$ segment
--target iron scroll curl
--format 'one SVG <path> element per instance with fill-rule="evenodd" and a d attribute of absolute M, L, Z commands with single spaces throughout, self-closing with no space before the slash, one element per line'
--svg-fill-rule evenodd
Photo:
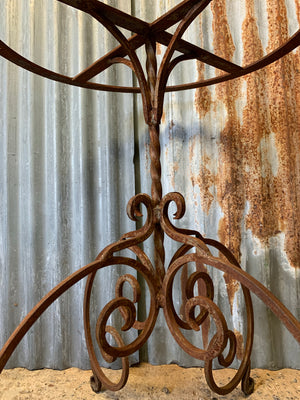
<path fill-rule="evenodd" d="M 253 390 L 253 381 L 250 376 L 250 357 L 253 340 L 253 310 L 250 292 L 258 296 L 285 325 L 300 344 L 300 323 L 290 312 L 268 289 L 242 269 L 232 253 L 222 244 L 217 241 L 203 237 L 199 232 L 178 228 L 173 225 L 169 217 L 169 207 L 172 202 L 176 205 L 175 219 L 181 219 L 185 212 L 185 202 L 183 196 L 176 192 L 162 196 L 159 132 L 159 126 L 163 108 L 164 92 L 184 90 L 215 84 L 242 76 L 269 65 L 294 49 L 300 44 L 300 29 L 280 47 L 252 64 L 242 67 L 206 51 L 183 40 L 182 35 L 192 21 L 210 4 L 212 0 L 184 0 L 153 23 L 148 23 L 96 0 L 56 0 L 61 3 L 87 13 L 105 27 L 119 41 L 119 46 L 73 77 L 62 75 L 37 65 L 16 52 L 0 39 L 0 55 L 23 68 L 36 74 L 58 82 L 89 89 L 142 94 L 145 121 L 149 128 L 152 188 L 152 197 L 145 194 L 136 195 L 128 202 L 127 215 L 134 221 L 142 215 L 140 209 L 143 204 L 148 215 L 142 228 L 124 234 L 121 239 L 102 250 L 94 262 L 87 265 L 65 279 L 44 297 L 23 320 L 7 341 L 0 353 L 0 373 L 21 340 L 35 322 L 52 303 L 71 287 L 82 279 L 87 277 L 84 300 L 84 322 L 86 339 L 93 375 L 91 382 L 93 390 L 99 391 L 102 386 L 115 391 L 123 387 L 128 379 L 128 356 L 138 350 L 146 342 L 154 328 L 159 309 L 163 309 L 169 329 L 181 347 L 189 354 L 205 361 L 205 374 L 208 384 L 213 391 L 222 395 L 229 394 L 241 381 L 243 393 L 250 394 Z M 174 308 L 172 288 L 176 273 L 190 263 L 198 263 L 212 267 L 228 274 L 241 284 L 247 311 L 247 334 L 244 355 L 238 370 L 229 383 L 222 387 L 218 386 L 213 377 L 212 362 L 216 357 L 223 368 L 229 367 L 237 354 L 237 341 L 234 332 L 228 328 L 227 323 L 220 309 L 214 302 L 214 284 L 208 273 L 204 271 L 197 271 L 191 274 L 183 288 L 186 298 L 182 317 Z M 107 378 L 99 364 L 94 346 L 90 321 L 90 303 L 93 284 L 98 270 L 122 265 L 127 266 L 138 272 L 146 281 L 150 294 L 150 308 L 145 321 L 139 321 L 136 312 L 141 295 L 139 283 L 133 274 L 126 274 L 118 278 L 115 289 L 115 298 L 108 302 L 99 315 L 96 324 L 96 341 L 105 360 L 111 362 L 119 356 L 122 360 L 122 372 L 120 380 L 116 383 Z M 211 79 L 181 85 L 167 86 L 168 77 L 176 64 L 192 58 L 222 70 L 223 74 Z M 115 63 L 123 63 L 135 72 L 139 87 L 124 87 L 92 83 L 91 79 Z M 193 345 L 182 334 L 181 329 L 198 331 L 209 317 L 215 321 L 216 331 L 205 350 Z M 121 331 L 132 329 L 138 331 L 137 338 L 128 345 L 124 342 L 120 333 L 107 322 L 114 311 L 119 312 L 124 321 Z M 165 234 L 180 244 L 166 271 L 163 241 Z M 154 263 L 152 263 L 140 245 L 152 235 L 154 236 Z M 137 48 L 145 45 L 147 58 L 145 73 L 136 54 Z M 156 43 L 161 43 L 167 48 L 157 73 Z M 205 294 L 195 294 L 195 286 L 200 281 L 205 284 Z M 131 285 L 132 299 L 126 297 L 123 290 L 125 283 Z M 122 33 L 121 28 L 132 31 L 133 35 L 127 39 Z M 116 254 L 126 249 L 133 253 L 133 257 Z M 174 36 L 168 33 L 168 28 L 178 23 Z M 219 251 L 219 257 L 213 256 L 211 246 Z M 116 345 L 111 345 L 107 339 L 110 334 Z M 172 58 L 176 50 L 181 53 L 178 57 Z M 223 351 L 229 347 L 226 357 Z"/>

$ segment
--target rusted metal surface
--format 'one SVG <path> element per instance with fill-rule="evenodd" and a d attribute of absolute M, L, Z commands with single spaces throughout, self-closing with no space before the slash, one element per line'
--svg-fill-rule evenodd
<path fill-rule="evenodd" d="M 128 41 L 128 45 L 123 40 L 125 39 L 121 33 L 117 33 L 107 18 L 107 12 L 102 15 L 102 7 L 108 7 L 97 0 L 89 0 L 89 7 L 86 6 L 86 2 L 82 1 L 75 2 L 71 1 L 57 0 L 88 13 L 110 29 L 112 34 L 116 36 L 123 44 L 112 52 L 89 67 L 86 70 L 74 77 L 70 77 L 59 74 L 41 67 L 23 57 L 11 49 L 2 41 L 0 41 L 0 54 L 4 57 L 23 68 L 42 76 L 71 85 L 98 90 L 102 90 L 137 93 L 141 92 L 142 87 L 120 87 L 109 85 L 104 85 L 88 82 L 93 77 L 109 67 L 116 57 L 122 57 L 130 52 L 133 59 L 130 61 L 135 63 L 135 72 L 138 77 L 142 78 L 141 68 L 133 52 L 145 43 L 145 37 L 149 36 L 150 32 L 155 31 L 155 39 L 158 43 L 167 44 L 173 39 L 165 31 L 170 25 L 169 21 L 166 17 L 166 23 L 162 24 L 160 19 L 147 26 L 148 35 L 141 36 L 145 29 L 145 23 L 133 17 L 129 17 L 117 10 L 112 13 L 112 20 L 115 17 L 124 22 L 119 25 L 126 27 L 129 23 L 133 32 L 135 29 L 140 36 L 133 35 Z M 274 62 L 289 53 L 299 45 L 300 37 L 300 32 L 298 31 L 284 44 L 266 56 L 249 64 L 242 67 L 231 63 L 226 59 L 218 57 L 199 48 L 192 46 L 187 54 L 186 49 L 190 46 L 185 42 L 181 42 L 180 37 L 176 39 L 175 48 L 170 47 L 170 53 L 174 53 L 175 50 L 184 51 L 186 59 L 195 59 L 214 66 L 222 71 L 228 71 L 230 68 L 230 72 L 217 77 L 206 80 L 201 80 L 194 83 L 183 84 L 164 88 L 166 92 L 171 91 L 184 90 L 211 85 L 249 74 Z M 207 1 L 195 6 L 196 11 L 200 12 L 211 2 Z M 178 60 L 174 59 L 168 68 L 173 69 L 177 62 L 185 60 L 185 57 Z M 145 82 L 140 81 L 140 86 L 145 87 Z M 199 56 L 194 57 L 196 52 L 200 52 Z M 174 23 L 179 22 L 176 18 Z M 163 36 L 167 39 L 162 41 Z M 142 23 L 144 28 L 140 29 Z M 109 7 L 110 10 L 114 8 Z M 160 102 L 163 100 L 156 100 Z"/>
<path fill-rule="evenodd" d="M 262 68 L 287 54 L 300 43 L 300 31 L 264 58 L 260 52 L 244 68 L 231 62 L 234 50 L 225 16 L 219 13 L 223 0 L 183 1 L 151 24 L 145 22 L 95 0 L 83 1 L 57 0 L 87 13 L 105 26 L 121 45 L 74 78 L 53 73 L 27 61 L 0 41 L 0 54 L 16 64 L 33 72 L 61 82 L 93 89 L 141 93 L 145 120 L 149 127 L 152 188 L 151 197 L 145 194 L 138 194 L 131 199 L 127 208 L 128 216 L 134 221 L 141 216 L 141 204 L 147 209 L 146 221 L 141 228 L 123 235 L 120 240 L 102 250 L 94 263 L 88 264 L 63 281 L 44 297 L 20 324 L 0 352 L 0 372 L 3 369 L 14 350 L 28 330 L 51 304 L 77 282 L 88 276 L 84 302 L 84 319 L 86 339 L 93 375 L 91 382 L 93 390 L 98 391 L 103 387 L 117 391 L 125 385 L 128 377 L 128 356 L 139 350 L 146 342 L 153 330 L 157 320 L 159 309 L 163 308 L 166 321 L 174 338 L 186 353 L 205 362 L 205 373 L 208 384 L 212 390 L 221 395 L 229 394 L 241 381 L 244 394 L 249 394 L 255 389 L 250 374 L 250 358 L 254 334 L 253 311 L 250 291 L 257 295 L 285 325 L 300 344 L 300 323 L 282 303 L 264 286 L 241 268 L 233 253 L 240 241 L 239 226 L 242 215 L 236 212 L 234 221 L 229 223 L 224 216 L 221 226 L 223 231 L 233 230 L 232 241 L 225 245 L 215 240 L 204 238 L 199 232 L 175 227 L 168 216 L 171 203 L 176 205 L 174 219 L 181 219 L 185 213 L 185 203 L 182 194 L 175 192 L 162 196 L 159 127 L 163 113 L 164 96 L 166 92 L 211 85 L 242 76 Z M 117 358 L 122 358 L 123 373 L 119 382 L 111 382 L 101 370 L 94 345 L 90 317 L 91 292 L 97 271 L 104 267 L 126 265 L 139 273 L 145 279 L 150 295 L 150 307 L 145 321 L 139 321 L 136 308 L 141 296 L 141 289 L 138 281 L 131 273 L 120 277 L 116 283 L 115 296 L 101 311 L 96 324 L 96 341 L 103 357 L 108 362 L 112 362 Z M 241 336 L 229 328 L 223 314 L 214 301 L 214 284 L 207 271 L 207 266 L 223 272 L 231 304 L 239 283 L 242 287 L 247 315 L 247 330 L 243 354 L 238 347 Z M 193 21 L 210 3 L 218 32 L 214 46 L 219 52 L 218 56 L 182 42 L 182 36 Z M 168 78 L 174 67 L 181 62 L 190 59 L 198 59 L 227 73 L 208 80 L 201 79 L 195 83 L 167 87 Z M 115 86 L 91 84 L 88 80 L 114 63 L 123 63 L 136 73 L 139 88 L 120 88 Z M 239 122 L 223 128 L 222 137 L 224 156 L 228 152 L 234 158 L 236 166 L 243 150 Z M 238 353 L 241 363 L 234 377 L 222 388 L 213 379 L 212 362 L 216 358 L 221 366 L 230 367 Z M 244 202 L 235 188 L 240 172 L 237 168 L 232 184 L 228 187 L 228 177 L 223 173 L 220 183 L 221 203 L 232 196 L 237 207 Z M 203 348 L 193 345 L 181 331 L 200 331 L 202 325 L 209 331 L 209 319 L 213 320 L 216 329 L 210 341 L 207 334 L 203 335 Z M 129 344 L 125 343 L 117 329 L 109 325 L 109 319 L 115 311 L 119 311 L 124 321 L 120 331 L 136 330 L 140 333 Z M 179 316 L 174 305 L 173 288 L 175 276 L 181 270 L 185 270 L 182 281 L 183 302 Z M 164 249 L 164 234 L 180 245 L 166 269 Z M 154 239 L 154 264 L 139 246 L 153 235 Z M 220 85 L 218 96 L 222 97 L 225 90 L 233 98 L 238 89 L 239 82 Z M 144 44 L 147 55 L 146 75 L 135 50 Z M 156 41 L 168 45 L 158 69 L 156 57 Z M 136 34 L 127 39 L 117 27 L 128 28 Z M 125 282 L 131 287 L 133 300 L 127 298 L 123 292 Z M 194 264 L 196 271 L 188 277 L 186 268 L 187 264 Z M 174 35 L 167 34 L 166 29 L 178 22 Z M 129 250 L 134 256 L 120 255 L 124 250 Z M 109 334 L 115 340 L 115 346 L 108 339 Z M 233 107 L 229 111 L 235 117 L 236 111 Z M 206 112 L 209 102 L 204 107 L 200 112 Z M 183 54 L 173 58 L 175 51 Z M 220 255 L 215 256 L 212 249 L 217 250 Z M 228 345 L 227 356 L 222 355 Z M 194 290 L 197 285 L 198 295 Z M 199 306 L 201 311 L 196 315 Z"/>
<path fill-rule="evenodd" d="M 88 275 L 85 299 L 85 324 L 87 343 L 94 375 L 92 380 L 93 388 L 103 386 L 112 390 L 119 390 L 126 382 L 128 374 L 128 364 L 125 358 L 143 345 L 153 330 L 160 306 L 164 309 L 167 323 L 174 337 L 187 353 L 206 362 L 206 374 L 210 387 L 219 394 L 229 393 L 241 380 L 245 380 L 249 371 L 253 334 L 253 313 L 249 289 L 262 299 L 283 322 L 299 342 L 300 340 L 300 324 L 282 304 L 262 285 L 239 267 L 232 253 L 217 241 L 203 238 L 199 233 L 174 227 L 169 219 L 168 210 L 170 203 L 175 202 L 177 207 L 175 218 L 179 219 L 184 215 L 185 209 L 184 198 L 178 193 L 170 193 L 162 198 L 157 209 L 149 195 L 141 194 L 131 199 L 128 209 L 129 218 L 140 216 L 139 205 L 144 204 L 147 210 L 147 220 L 144 226 L 138 230 L 127 234 L 119 241 L 109 246 L 100 253 L 97 260 L 76 272 L 57 286 L 30 312 L 11 336 L 1 351 L 0 356 L 2 370 L 17 345 L 33 324 L 51 304 L 69 288 Z M 186 285 L 187 300 L 184 319 L 178 316 L 173 305 L 172 286 L 175 274 L 187 263 L 197 262 L 212 266 L 230 275 L 242 283 L 247 308 L 248 328 L 246 347 L 241 365 L 235 377 L 224 387 L 217 387 L 212 376 L 212 359 L 217 357 L 221 365 L 227 367 L 231 364 L 236 353 L 236 338 L 234 332 L 228 330 L 225 319 L 216 304 L 212 301 L 213 293 L 212 282 L 207 274 L 202 272 L 191 276 Z M 135 294 L 132 301 L 122 296 L 121 281 L 117 283 L 116 292 L 117 297 L 108 303 L 99 316 L 97 324 L 97 342 L 106 360 L 112 361 L 117 357 L 122 357 L 124 370 L 121 381 L 116 384 L 109 381 L 104 375 L 97 360 L 92 339 L 89 319 L 90 293 L 97 270 L 113 265 L 127 265 L 140 272 L 146 281 L 151 295 L 151 305 L 148 317 L 143 323 L 137 321 L 134 303 L 139 301 L 139 285 L 135 279 L 127 276 L 123 279 L 130 283 Z M 153 233 L 158 215 L 162 228 L 166 234 L 184 246 L 174 255 L 161 286 L 159 274 L 146 255 L 137 245 L 145 240 Z M 180 328 L 198 330 L 208 316 L 214 319 L 217 327 L 217 332 L 206 349 L 200 349 L 191 344 L 183 335 Z M 138 338 L 128 345 L 124 344 L 116 330 L 107 324 L 108 318 L 116 308 L 121 310 L 124 320 L 123 331 L 131 328 L 141 330 Z M 207 287 L 206 296 L 193 296 L 193 287 L 198 280 L 205 280 Z M 116 256 L 115 254 L 127 248 L 131 250 L 139 259 Z M 207 246 L 216 247 L 225 258 L 213 257 Z M 107 342 L 106 333 L 110 333 L 116 339 L 118 346 L 112 346 Z M 243 383 L 244 393 L 250 393 L 253 388 L 251 379 L 247 383 Z M 222 355 L 228 340 L 230 344 L 230 350 L 225 359 Z M 195 306 L 201 306 L 201 313 L 196 318 L 194 311 Z M 196 253 L 187 253 L 194 248 Z"/>
<path fill-rule="evenodd" d="M 207 118 L 211 115 L 216 115 L 214 110 L 221 104 L 226 115 L 224 125 L 220 130 L 219 143 L 215 157 L 204 149 L 203 160 L 199 174 L 192 173 L 193 185 L 202 189 L 200 194 L 204 212 L 209 213 L 217 200 L 223 214 L 219 224 L 219 237 L 240 260 L 242 253 L 242 245 L 246 232 L 250 232 L 266 250 L 271 247 L 271 242 L 276 240 L 284 242 L 285 252 L 291 267 L 299 268 L 299 231 L 295 224 L 298 219 L 299 209 L 291 204 L 298 204 L 299 191 L 297 187 L 299 163 L 296 153 L 299 146 L 299 126 L 298 95 L 299 91 L 297 66 L 299 62 L 299 51 L 287 55 L 280 62 L 249 75 L 244 80 L 238 79 L 216 86 L 213 95 L 209 88 L 197 89 L 195 103 L 200 118 Z M 248 64 L 261 57 L 268 51 L 283 43 L 288 37 L 288 18 L 283 2 L 279 3 L 267 2 L 266 14 L 269 18 L 269 40 L 266 50 L 259 33 L 259 25 L 255 23 L 256 13 L 254 2 L 248 0 L 244 13 L 241 36 L 243 51 L 243 63 Z M 218 54 L 232 60 L 236 49 L 231 32 L 228 13 L 224 12 L 226 1 L 218 1 L 212 6 L 213 46 Z M 232 306 L 239 287 L 228 277 L 227 282 L 228 295 Z M 198 70 L 199 78 L 203 77 L 205 67 L 199 63 Z M 191 144 L 191 160 L 195 157 L 195 150 Z M 222 42 L 223 36 L 227 38 L 226 42 Z M 209 190 L 214 187 L 214 194 Z M 217 171 L 214 165 L 218 165 Z"/>

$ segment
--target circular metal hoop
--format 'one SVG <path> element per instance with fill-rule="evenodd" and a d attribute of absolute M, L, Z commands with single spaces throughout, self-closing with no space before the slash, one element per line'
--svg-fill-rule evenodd
<path fill-rule="evenodd" d="M 39 65 L 22 56 L 0 40 L 0 55 L 15 64 L 33 73 L 52 80 L 70 85 L 94 90 L 127 93 L 145 93 L 145 78 L 138 60 L 135 54 L 135 50 L 151 41 L 161 43 L 167 46 L 167 53 L 171 49 L 180 51 L 182 55 L 172 60 L 168 60 L 167 69 L 172 69 L 180 62 L 193 59 L 198 60 L 221 69 L 226 73 L 213 78 L 182 84 L 164 87 L 164 92 L 180 91 L 212 85 L 240 77 L 261 69 L 283 57 L 300 45 L 300 29 L 282 45 L 257 61 L 242 67 L 182 40 L 180 36 L 175 38 L 165 30 L 180 20 L 184 23 L 189 21 L 189 16 L 195 11 L 197 17 L 213 0 L 184 1 L 150 24 L 96 0 L 83 1 L 57 0 L 62 3 L 88 14 L 95 19 L 111 32 L 114 37 L 119 41 L 120 45 L 75 76 L 71 77 L 54 72 Z M 138 78 L 140 87 L 122 86 L 94 83 L 89 80 L 115 63 L 124 63 L 134 70 Z M 118 27 L 129 29 L 136 33 L 128 39 L 124 37 Z"/>

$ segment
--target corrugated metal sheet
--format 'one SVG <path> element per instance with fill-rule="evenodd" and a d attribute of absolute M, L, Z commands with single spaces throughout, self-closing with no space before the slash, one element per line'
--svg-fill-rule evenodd
<path fill-rule="evenodd" d="M 125 211 L 127 200 L 138 191 L 150 193 L 149 143 L 139 96 L 91 92 L 51 82 L 21 70 L 0 59 L 0 171 L 0 264 L 0 345 L 4 343 L 14 328 L 39 299 L 62 279 L 81 266 L 93 260 L 102 248 L 134 228 Z M 295 315 L 300 319 L 300 158 L 299 49 L 280 61 L 252 75 L 212 87 L 166 95 L 161 135 L 163 183 L 164 193 L 176 190 L 185 195 L 188 210 L 180 226 L 196 229 L 206 236 L 219 239 L 231 249 L 246 270 L 272 290 Z M 0 12 L 0 37 L 15 49 L 36 62 L 62 73 L 74 74 L 114 46 L 114 40 L 91 19 L 54 1 L 5 0 Z M 237 63 L 246 64 L 274 49 L 299 27 L 300 9 L 298 0 L 214 0 L 201 18 L 194 22 L 185 35 L 186 39 Z M 89 367 L 83 332 L 82 307 L 84 282 L 67 293 L 48 310 L 22 342 L 8 366 L 64 368 L 70 366 Z M 300 349 L 293 338 L 259 300 L 253 297 L 255 313 L 255 336 L 252 364 L 258 367 L 300 367 Z M 132 363 L 142 358 L 155 364 L 175 362 L 188 366 L 198 364 L 180 351 L 168 331 L 162 313 L 154 332 L 141 354 L 132 356 Z M 245 330 L 242 294 L 234 281 L 212 270 L 217 300 L 238 336 Z M 150 22 L 179 1 L 152 2 L 119 0 L 113 4 Z M 112 294 L 117 271 L 106 271 L 97 279 L 92 306 L 95 316 Z M 172 72 L 172 83 L 186 82 L 215 74 L 214 69 L 187 62 Z M 104 81 L 132 84 L 131 71 L 120 67 L 105 75 Z M 174 251 L 174 246 L 166 240 L 168 258 Z M 179 281 L 174 296 L 180 307 Z M 147 295 L 139 314 L 148 303 Z M 151 253 L 151 243 L 144 246 Z M 163 54 L 164 48 L 159 46 L 158 53 Z"/>

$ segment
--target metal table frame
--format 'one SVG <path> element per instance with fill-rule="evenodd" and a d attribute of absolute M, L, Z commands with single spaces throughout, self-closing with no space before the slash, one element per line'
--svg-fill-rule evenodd
<path fill-rule="evenodd" d="M 84 301 L 84 321 L 86 340 L 93 373 L 91 384 L 94 391 L 98 392 L 103 387 L 116 392 L 126 384 L 129 372 L 128 356 L 140 349 L 149 337 L 155 325 L 159 309 L 163 309 L 167 324 L 174 338 L 186 353 L 205 362 L 205 374 L 208 385 L 215 392 L 221 395 L 229 394 L 241 381 L 243 393 L 250 394 L 254 389 L 254 383 L 250 375 L 250 358 L 253 340 L 253 310 L 250 292 L 258 296 L 285 325 L 300 344 L 300 323 L 280 301 L 265 287 L 242 269 L 233 254 L 221 242 L 203 237 L 199 232 L 175 227 L 170 220 L 168 211 L 170 203 L 176 204 L 175 219 L 180 219 L 185 214 L 185 202 L 183 196 L 176 192 L 162 196 L 159 129 L 163 110 L 164 96 L 166 92 L 191 89 L 215 84 L 245 75 L 264 67 L 284 56 L 300 44 L 300 31 L 296 32 L 284 45 L 256 62 L 243 67 L 215 55 L 182 39 L 183 34 L 191 23 L 213 0 L 184 0 L 152 23 L 148 23 L 96 0 L 56 0 L 87 13 L 104 26 L 120 42 L 118 46 L 74 77 L 65 76 L 46 69 L 24 58 L 0 40 L 0 55 L 25 69 L 52 80 L 89 89 L 141 94 L 145 123 L 149 126 L 151 169 L 151 195 L 137 194 L 128 202 L 127 215 L 135 222 L 141 215 L 140 206 L 144 205 L 147 211 L 146 221 L 141 228 L 123 235 L 120 240 L 102 250 L 95 261 L 83 267 L 61 282 L 43 298 L 23 320 L 9 338 L 0 353 L 0 372 L 2 371 L 14 350 L 30 328 L 46 309 L 67 290 L 83 278 L 87 277 Z M 247 312 L 247 330 L 244 355 L 236 374 L 225 386 L 218 386 L 213 377 L 212 362 L 216 357 L 222 367 L 230 367 L 236 355 L 237 340 L 233 331 L 229 330 L 222 312 L 214 302 L 214 286 L 205 266 L 210 266 L 228 274 L 241 284 Z M 141 288 L 136 278 L 130 274 L 123 275 L 117 281 L 114 298 L 102 310 L 96 323 L 96 339 L 102 355 L 106 361 L 111 362 L 120 357 L 123 369 L 119 382 L 113 383 L 106 377 L 97 360 L 90 323 L 90 297 L 95 276 L 98 270 L 113 265 L 127 265 L 140 273 L 147 282 L 151 297 L 149 314 L 144 322 L 137 320 L 136 306 L 141 296 Z M 223 72 L 211 79 L 167 87 L 168 76 L 176 65 L 192 58 L 208 64 Z M 138 87 L 122 87 L 89 82 L 92 78 L 116 63 L 124 64 L 133 70 L 138 82 Z M 199 331 L 203 323 L 208 317 L 215 321 L 216 332 L 206 348 L 202 349 L 195 346 L 186 339 L 181 331 L 186 330 Z M 133 328 L 138 331 L 137 337 L 129 344 L 125 344 L 117 329 L 107 324 L 108 318 L 115 310 L 119 310 L 124 321 L 123 332 Z M 185 271 L 182 286 L 184 302 L 181 316 L 175 311 L 172 295 L 172 289 L 175 275 L 180 270 Z M 165 234 L 180 244 L 169 265 L 165 266 L 164 238 Z M 139 245 L 152 235 L 154 239 L 154 260 L 153 264 Z M 135 51 L 144 45 L 147 57 L 145 74 Z M 156 50 L 157 42 L 167 47 L 159 67 L 157 64 Z M 132 287 L 133 300 L 126 298 L 122 292 L 125 281 Z M 196 266 L 196 271 L 187 278 L 187 266 L 190 262 Z M 127 39 L 119 28 L 124 28 L 134 33 Z M 129 257 L 120 255 L 121 250 L 129 249 L 133 255 Z M 111 335 L 116 343 L 116 347 L 108 343 L 107 335 Z M 174 35 L 166 31 L 178 22 Z M 212 255 L 211 248 L 218 249 L 219 257 Z M 226 357 L 222 354 L 227 346 L 229 347 Z M 193 292 L 198 286 L 198 296 Z M 176 50 L 180 56 L 173 57 Z"/>

